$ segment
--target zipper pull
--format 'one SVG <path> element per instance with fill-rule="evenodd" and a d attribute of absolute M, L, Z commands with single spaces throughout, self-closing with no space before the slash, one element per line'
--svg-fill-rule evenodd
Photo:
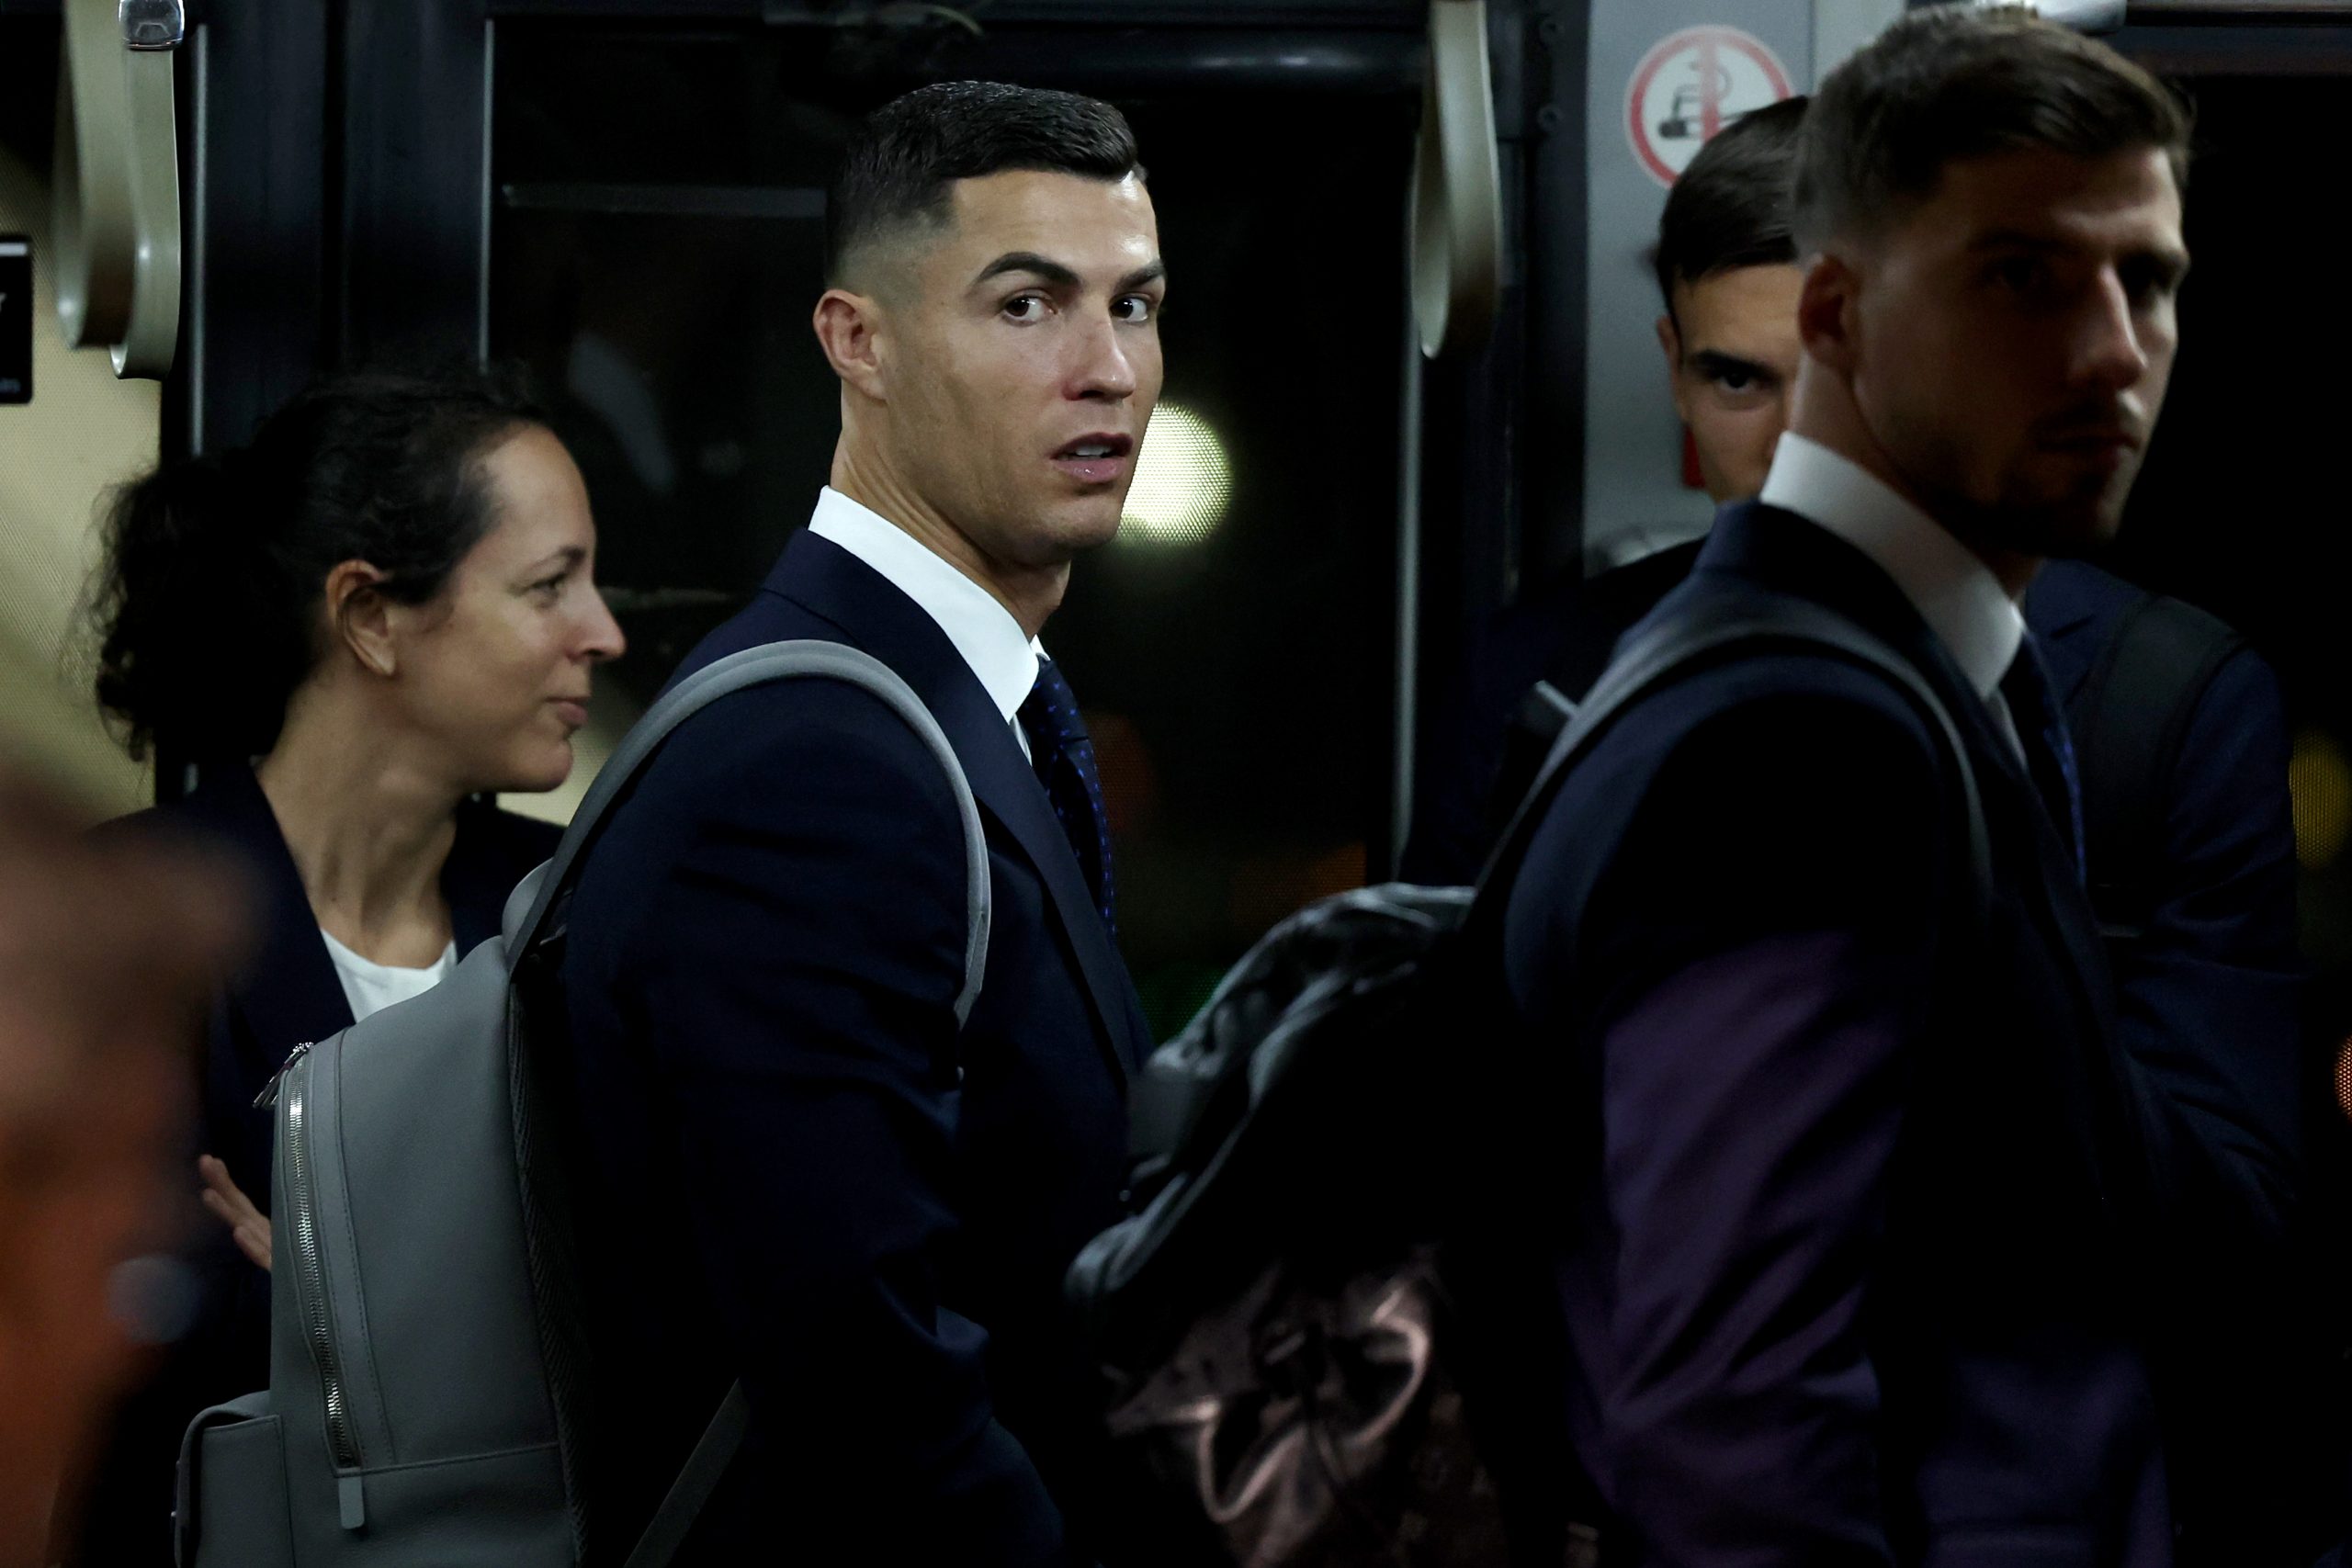
<path fill-rule="evenodd" d="M 298 1043 L 277 1073 L 273 1074 L 253 1102 L 254 1110 L 275 1108 L 284 1077 L 312 1050 L 315 1043 L 305 1041 Z"/>

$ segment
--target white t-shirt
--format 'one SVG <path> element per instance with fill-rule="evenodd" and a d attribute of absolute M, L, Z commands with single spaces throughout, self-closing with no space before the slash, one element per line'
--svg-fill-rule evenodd
<path fill-rule="evenodd" d="M 338 972 L 338 976 L 356 1022 L 395 1003 L 410 999 L 432 988 L 453 971 L 458 960 L 454 940 L 435 964 L 423 969 L 379 964 L 350 949 L 322 929 L 321 934 Z"/>

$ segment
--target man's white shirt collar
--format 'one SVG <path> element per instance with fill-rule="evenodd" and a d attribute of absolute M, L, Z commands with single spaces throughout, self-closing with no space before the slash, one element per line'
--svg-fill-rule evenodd
<path fill-rule="evenodd" d="M 1858 547 L 1890 576 L 1946 649 L 1973 689 L 2005 716 L 2006 706 L 1996 700 L 1999 683 L 2018 654 L 2027 630 L 2022 614 L 1987 565 L 1925 512 L 1861 467 L 1806 437 L 1789 432 L 1781 437 L 1760 501 L 1801 516 Z"/>
<path fill-rule="evenodd" d="M 1008 609 L 984 588 L 899 526 L 829 486 L 821 491 L 808 530 L 850 553 L 914 601 L 938 625 L 968 666 L 1009 724 L 1035 685 L 1044 651 L 1040 642 L 1027 636 Z"/>

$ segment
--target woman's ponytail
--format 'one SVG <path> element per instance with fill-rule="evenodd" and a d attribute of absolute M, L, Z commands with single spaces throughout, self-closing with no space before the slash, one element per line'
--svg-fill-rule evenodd
<path fill-rule="evenodd" d="M 142 757 L 156 743 L 190 757 L 248 757 L 266 750 L 274 739 L 288 696 L 310 662 L 300 594 L 277 558 L 252 459 L 239 453 L 168 464 L 115 491 L 103 523 L 103 550 L 91 612 L 99 638 L 96 691 L 99 704 L 114 717 L 133 757 Z"/>

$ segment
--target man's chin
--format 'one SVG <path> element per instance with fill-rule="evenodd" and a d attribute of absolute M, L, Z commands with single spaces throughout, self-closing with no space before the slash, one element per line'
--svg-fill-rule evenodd
<path fill-rule="evenodd" d="M 1096 498 L 1088 498 L 1084 503 L 1065 508 L 1053 518 L 1052 538 L 1060 558 L 1066 560 L 1112 543 L 1120 530 L 1124 496 L 1116 502 L 1108 503 Z"/>
<path fill-rule="evenodd" d="M 2055 506 L 2016 516 L 2016 522 L 2025 525 L 2009 529 L 2009 544 L 2019 553 L 2052 558 L 2080 558 L 2099 556 L 2112 546 L 2120 529 L 2122 508 L 2103 502 Z"/>

